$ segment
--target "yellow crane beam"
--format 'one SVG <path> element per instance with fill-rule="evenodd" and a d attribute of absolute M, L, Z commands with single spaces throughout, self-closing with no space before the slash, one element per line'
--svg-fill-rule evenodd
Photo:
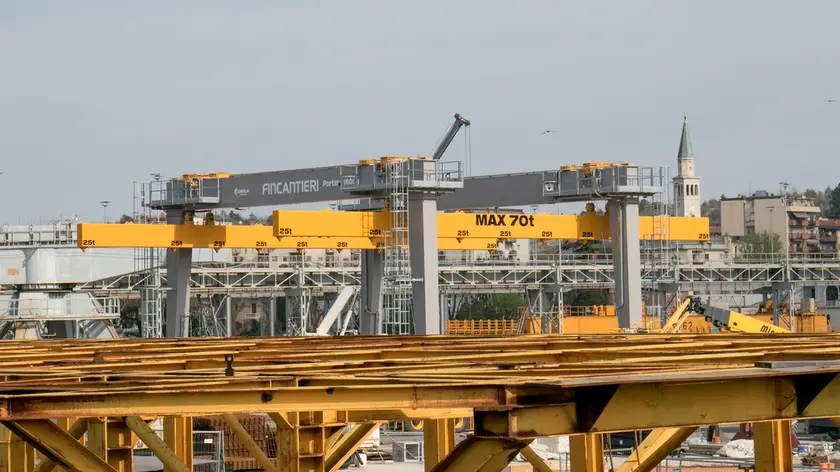
<path fill-rule="evenodd" d="M 389 230 L 388 214 L 381 212 L 347 212 L 327 211 L 274 211 L 274 228 L 267 226 L 136 224 L 78 224 L 78 246 L 83 249 L 91 247 L 110 248 L 207 248 L 306 249 L 353 249 L 374 250 L 384 248 L 384 233 Z M 438 250 L 496 250 L 498 239 L 581 240 L 611 239 L 608 216 L 594 214 L 580 215 L 469 213 L 438 213 Z M 704 241 L 709 239 L 708 218 L 674 217 L 640 217 L 639 239 L 643 240 Z"/>
<path fill-rule="evenodd" d="M 376 237 L 356 236 L 326 236 L 287 237 L 280 239 L 274 237 L 272 226 L 255 226 L 143 224 L 90 224 L 84 223 L 78 225 L 78 246 L 83 249 L 92 247 L 105 248 L 207 248 L 215 249 L 232 248 L 281 249 L 380 249 L 385 245 L 382 235 Z M 438 250 L 495 250 L 497 246 L 497 238 L 472 239 L 438 238 Z"/>
<path fill-rule="evenodd" d="M 591 214 L 580 215 L 475 213 L 451 213 L 437 214 L 438 238 L 448 238 L 537 239 L 542 240 L 593 240 L 611 238 L 608 216 Z M 273 216 L 274 235 L 278 238 L 305 236 L 355 237 L 379 236 L 389 229 L 388 214 L 381 212 L 345 212 L 325 210 L 321 211 L 274 211 Z M 639 239 L 645 240 L 697 241 L 704 242 L 709 240 L 709 220 L 704 217 L 658 217 L 644 216 L 639 218 Z"/>

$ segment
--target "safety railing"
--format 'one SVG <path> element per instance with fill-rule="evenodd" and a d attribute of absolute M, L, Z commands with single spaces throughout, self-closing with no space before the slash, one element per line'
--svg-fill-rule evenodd
<path fill-rule="evenodd" d="M 0 318 L 23 319 L 88 318 L 117 318 L 120 314 L 120 297 L 112 296 L 110 297 L 92 297 L 17 299 L 9 300 L 7 307 L 0 314 Z"/>
<path fill-rule="evenodd" d="M 437 188 L 460 188 L 463 184 L 463 176 L 462 163 L 458 161 L 436 161 L 422 158 L 404 157 L 394 157 L 388 159 L 405 160 L 407 164 L 407 183 L 408 187 Z M 388 190 L 392 184 L 387 178 L 386 167 L 382 161 L 374 161 L 368 164 L 344 165 L 339 168 L 341 185 L 344 190 L 350 192 L 364 192 Z"/>
<path fill-rule="evenodd" d="M 77 237 L 77 221 L 64 221 L 46 225 L 13 226 L 5 225 L 0 229 L 0 246 L 72 246 L 76 245 Z"/>
<path fill-rule="evenodd" d="M 513 335 L 518 334 L 518 321 L 514 320 L 491 320 L 486 319 L 482 320 L 449 320 L 447 324 L 447 334 L 454 335 Z"/>
<path fill-rule="evenodd" d="M 211 203 L 218 203 L 220 198 L 220 183 L 218 178 L 208 178 L 204 179 L 176 179 L 148 182 L 149 208 L 163 208 L 190 204 Z"/>

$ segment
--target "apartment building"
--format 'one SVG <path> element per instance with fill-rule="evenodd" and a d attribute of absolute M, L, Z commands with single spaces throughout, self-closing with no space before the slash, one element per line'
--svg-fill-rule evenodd
<path fill-rule="evenodd" d="M 770 194 L 764 191 L 757 191 L 752 195 L 721 199 L 721 234 L 737 239 L 753 233 L 770 232 L 778 235 L 781 240 L 788 238 L 790 252 L 799 253 L 815 253 L 820 251 L 820 238 L 817 225 L 820 209 L 811 199 Z"/>

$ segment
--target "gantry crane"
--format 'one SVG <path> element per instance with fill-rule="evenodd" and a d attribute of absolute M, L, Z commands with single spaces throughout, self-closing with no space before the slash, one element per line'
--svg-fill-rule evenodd
<path fill-rule="evenodd" d="M 362 160 L 356 164 L 245 174 L 192 174 L 179 178 L 149 182 L 147 208 L 166 211 L 168 224 L 184 225 L 193 213 L 216 209 L 270 206 L 349 200 L 357 200 L 368 209 L 387 207 L 392 220 L 381 251 L 364 251 L 362 255 L 361 314 L 363 333 L 382 333 L 382 281 L 393 279 L 410 286 L 415 334 L 439 334 L 444 326 L 440 313 L 437 271 L 436 219 L 433 215 L 439 210 L 513 207 L 569 202 L 606 201 L 613 240 L 617 317 L 621 327 L 639 325 L 642 305 L 641 284 L 638 275 L 641 269 L 640 244 L 635 234 L 641 230 L 638 215 L 639 199 L 663 193 L 669 184 L 666 167 L 645 167 L 625 162 L 596 164 L 531 172 L 465 177 L 461 162 L 443 162 L 441 158 L 459 130 L 471 122 L 456 114 L 455 120 L 431 157 L 390 157 L 378 161 Z M 189 280 L 191 269 L 191 249 L 182 245 L 167 254 L 166 335 L 176 337 L 188 334 Z M 652 233 L 657 240 L 671 239 L 660 226 L 668 217 L 661 217 Z"/>

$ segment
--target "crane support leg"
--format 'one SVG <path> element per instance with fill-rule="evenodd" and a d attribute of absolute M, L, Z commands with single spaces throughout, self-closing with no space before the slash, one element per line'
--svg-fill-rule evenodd
<path fill-rule="evenodd" d="M 166 320 L 165 337 L 189 337 L 189 283 L 191 276 L 192 248 L 185 249 L 175 249 L 167 253 L 166 261 L 167 269 L 167 287 L 165 319 Z M 184 211 L 167 210 L 167 224 L 185 224 L 185 218 Z"/>
<path fill-rule="evenodd" d="M 635 235 L 639 233 L 639 201 L 635 198 L 625 198 L 620 200 L 609 200 L 608 207 L 610 230 L 612 236 L 612 247 L 616 289 L 616 314 L 619 326 L 626 329 L 642 326 L 641 261 L 639 240 Z"/>
<path fill-rule="evenodd" d="M 361 276 L 360 323 L 360 335 L 375 335 L 382 334 L 382 302 L 384 267 L 384 261 L 382 252 L 370 250 L 363 250 L 361 258 Z"/>
<path fill-rule="evenodd" d="M 415 334 L 420 335 L 432 335 L 441 334 L 441 321 L 439 303 L 438 274 L 437 227 L 437 204 L 436 197 L 424 194 L 412 193 L 409 197 L 409 232 L 411 271 L 413 280 L 412 287 L 412 294 Z"/>

